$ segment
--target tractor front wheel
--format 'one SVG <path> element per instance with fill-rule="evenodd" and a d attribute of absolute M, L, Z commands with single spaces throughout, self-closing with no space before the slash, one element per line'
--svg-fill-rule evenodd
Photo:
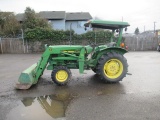
<path fill-rule="evenodd" d="M 100 75 L 101 79 L 105 81 L 105 82 L 109 82 L 114 83 L 122 80 L 126 75 L 128 70 L 128 66 L 126 58 L 122 55 L 118 53 L 114 52 L 111 52 L 103 55 L 102 56 L 99 60 L 98 62 L 97 73 Z"/>
<path fill-rule="evenodd" d="M 59 67 L 55 67 L 52 72 L 51 75 L 52 81 L 58 85 L 63 86 L 61 85 L 66 85 L 71 78 L 71 72 L 68 68 L 67 70 L 67 67 L 63 66 L 57 66 Z"/>

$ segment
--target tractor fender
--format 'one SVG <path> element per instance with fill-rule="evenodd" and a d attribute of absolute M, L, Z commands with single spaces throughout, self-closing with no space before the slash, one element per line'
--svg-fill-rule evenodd
<path fill-rule="evenodd" d="M 102 55 L 107 53 L 110 52 L 115 52 L 123 55 L 128 52 L 127 50 L 120 47 L 111 47 L 107 48 L 104 48 L 94 52 L 92 56 L 92 58 L 94 66 L 96 65 L 99 59 Z"/>
<path fill-rule="evenodd" d="M 101 51 L 105 52 L 103 51 L 110 52 L 116 52 L 122 54 L 122 55 L 128 52 L 126 49 L 119 47 L 108 47 L 110 48 L 106 48 Z"/>

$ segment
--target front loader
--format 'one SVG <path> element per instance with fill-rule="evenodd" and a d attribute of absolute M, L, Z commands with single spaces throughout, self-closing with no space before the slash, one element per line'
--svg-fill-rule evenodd
<path fill-rule="evenodd" d="M 58 46 L 45 45 L 45 50 L 41 57 L 39 61 L 21 73 L 20 78 L 19 76 L 18 84 L 16 84 L 16 88 L 19 89 L 29 89 L 32 85 L 37 83 L 39 78 L 43 75 L 45 68 L 47 68 L 47 70 L 52 70 L 51 75 L 52 81 L 58 85 L 66 85 L 71 78 L 71 73 L 70 69 L 79 69 L 79 73 L 84 73 L 84 70 L 92 70 L 97 74 L 98 74 L 100 79 L 107 83 L 110 82 L 117 82 L 122 80 L 126 75 L 128 71 L 128 66 L 126 58 L 123 55 L 128 51 L 124 48 L 121 48 L 120 45 L 122 41 L 122 35 L 123 29 L 125 29 L 130 25 L 126 22 L 107 21 L 99 20 L 93 20 L 83 24 L 86 28 L 88 27 L 106 29 L 112 30 L 111 44 L 96 45 L 92 46 L 92 45 L 83 46 L 79 45 L 56 45 Z M 118 33 L 118 37 L 116 42 L 113 42 L 115 31 L 119 32 Z"/>

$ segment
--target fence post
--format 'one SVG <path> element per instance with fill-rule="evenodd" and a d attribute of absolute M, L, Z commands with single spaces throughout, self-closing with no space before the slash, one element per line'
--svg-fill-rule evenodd
<path fill-rule="evenodd" d="M 142 44 L 141 48 L 142 46 L 141 50 L 143 51 L 143 42 L 144 40 L 142 38 Z"/>
<path fill-rule="evenodd" d="M 136 37 L 137 39 L 137 52 L 138 50 L 138 37 Z"/>
<path fill-rule="evenodd" d="M 24 40 L 23 29 L 21 29 L 22 33 L 23 46 L 24 54 L 25 52 Z"/>
<path fill-rule="evenodd" d="M 1 36 L 0 38 L 1 47 L 2 55 L 3 53 L 2 42 Z"/>
<path fill-rule="evenodd" d="M 12 37 L 10 40 L 10 53 L 12 53 Z"/>
<path fill-rule="evenodd" d="M 26 51 L 28 54 L 28 43 L 26 38 Z"/>

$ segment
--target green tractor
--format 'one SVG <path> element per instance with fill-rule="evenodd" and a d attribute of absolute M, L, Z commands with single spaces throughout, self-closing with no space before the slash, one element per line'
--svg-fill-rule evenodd
<path fill-rule="evenodd" d="M 96 28 L 107 29 L 112 30 L 112 32 L 111 43 L 113 43 L 113 38 L 116 31 L 118 31 L 118 36 L 117 40 L 114 44 L 108 44 L 110 45 L 105 44 L 97 46 L 87 45 L 88 46 L 74 45 L 56 45 L 58 46 L 45 45 L 45 50 L 40 59 L 38 62 L 22 72 L 16 85 L 17 90 L 18 89 L 26 89 L 30 88 L 33 84 L 36 84 L 46 68 L 48 69 L 46 70 L 52 70 L 51 75 L 52 81 L 58 85 L 66 85 L 71 78 L 71 73 L 70 69 L 79 69 L 79 73 L 84 73 L 84 70 L 92 70 L 97 74 L 98 74 L 100 79 L 107 83 L 113 83 L 121 81 L 126 75 L 128 71 L 128 66 L 126 58 L 123 55 L 128 51 L 124 48 L 120 47 L 120 46 L 122 39 L 122 34 L 124 28 L 126 30 L 127 26 L 131 26 L 126 22 L 109 21 L 97 20 L 91 20 L 84 24 L 85 28 L 89 27 Z"/>

